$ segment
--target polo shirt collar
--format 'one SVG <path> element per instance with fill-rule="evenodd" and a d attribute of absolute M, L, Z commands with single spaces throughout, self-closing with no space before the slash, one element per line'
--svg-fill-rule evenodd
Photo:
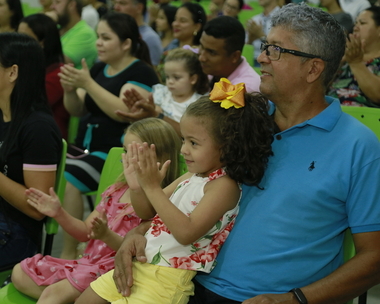
<path fill-rule="evenodd" d="M 320 113 L 314 117 L 299 124 L 289 129 L 288 130 L 295 128 L 301 128 L 308 125 L 323 129 L 327 131 L 331 131 L 334 127 L 338 121 L 342 113 L 342 112 L 339 100 L 325 95 L 325 99 L 329 106 Z M 269 109 L 268 111 L 270 115 L 274 114 L 276 107 L 273 102 L 269 101 Z"/>

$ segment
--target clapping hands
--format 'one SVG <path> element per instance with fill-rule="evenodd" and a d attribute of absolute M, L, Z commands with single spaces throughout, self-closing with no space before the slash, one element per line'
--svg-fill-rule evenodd
<path fill-rule="evenodd" d="M 346 48 L 343 60 L 350 64 L 353 63 L 359 63 L 363 61 L 364 52 L 365 40 L 361 38 L 359 34 L 349 34 L 349 36 L 347 40 L 346 41 Z"/>
<path fill-rule="evenodd" d="M 138 185 L 145 191 L 152 187 L 161 187 L 161 183 L 165 176 L 167 171 L 170 164 L 170 160 L 166 161 L 160 170 L 160 164 L 157 160 L 157 156 L 156 154 L 155 147 L 153 144 L 149 146 L 147 143 L 139 144 L 134 142 L 128 146 L 128 151 L 127 156 L 123 156 L 123 162 L 125 157 L 127 158 L 127 163 L 124 164 L 124 174 L 128 174 L 127 181 L 130 187 L 136 187 L 138 183 Z M 129 168 L 133 165 L 133 169 Z M 131 186 L 130 182 L 132 182 L 132 186 Z"/>
<path fill-rule="evenodd" d="M 49 195 L 37 189 L 33 188 L 25 189 L 25 191 L 27 198 L 27 202 L 41 213 L 52 218 L 56 217 L 61 209 L 61 205 L 58 197 L 52 188 L 49 189 Z"/>
<path fill-rule="evenodd" d="M 99 215 L 99 216 L 94 218 L 91 222 L 90 231 L 88 237 L 90 239 L 98 239 L 104 241 L 105 238 L 109 230 L 107 216 L 105 210 L 102 210 Z"/>

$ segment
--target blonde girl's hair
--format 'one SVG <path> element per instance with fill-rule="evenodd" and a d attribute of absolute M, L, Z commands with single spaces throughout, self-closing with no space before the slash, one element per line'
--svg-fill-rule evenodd
<path fill-rule="evenodd" d="M 161 185 L 164 188 L 174 181 L 179 175 L 179 161 L 181 145 L 181 140 L 171 125 L 163 120 L 156 118 L 146 118 L 133 123 L 125 130 L 125 134 L 129 132 L 140 138 L 142 142 L 147 142 L 149 145 L 154 144 L 156 148 L 157 160 L 162 165 L 166 160 L 171 160 L 169 168 Z M 125 182 L 124 174 L 121 174 L 117 181 L 118 186 L 115 188 L 117 189 L 124 185 L 126 181 Z"/>
<path fill-rule="evenodd" d="M 198 77 L 197 81 L 194 87 L 195 92 L 203 95 L 209 91 L 209 83 L 207 75 L 203 71 L 197 54 L 190 50 L 181 48 L 177 48 L 168 52 L 168 54 L 165 59 L 165 63 L 167 62 L 174 61 L 183 62 L 187 71 L 189 72 L 190 76 L 197 75 Z"/>

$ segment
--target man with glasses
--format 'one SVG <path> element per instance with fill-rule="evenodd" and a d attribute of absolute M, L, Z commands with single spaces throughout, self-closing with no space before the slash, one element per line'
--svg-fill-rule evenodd
<path fill-rule="evenodd" d="M 195 279 L 195 296 L 190 299 L 190 304 L 228 304 L 232 303 L 255 304 L 281 303 L 286 304 L 308 304 L 345 303 L 380 282 L 379 268 L 380 260 L 380 143 L 374 134 L 356 119 L 342 112 L 339 101 L 325 96 L 325 91 L 339 65 L 345 49 L 345 36 L 343 30 L 333 17 L 320 9 L 305 5 L 289 4 L 280 9 L 272 18 L 273 24 L 258 59 L 262 71 L 260 91 L 272 101 L 269 110 L 277 126 L 272 146 L 274 155 L 270 160 L 265 174 L 259 188 L 243 185 L 240 209 L 235 225 L 220 252 L 215 269 L 209 274 L 198 273 Z M 115 259 L 115 281 L 121 291 L 128 293 L 131 285 L 130 267 L 131 255 L 143 261 L 144 251 L 144 239 L 135 230 L 127 236 Z M 344 233 L 347 228 L 351 229 L 356 249 L 355 257 L 343 264 L 343 252 L 342 248 Z"/>

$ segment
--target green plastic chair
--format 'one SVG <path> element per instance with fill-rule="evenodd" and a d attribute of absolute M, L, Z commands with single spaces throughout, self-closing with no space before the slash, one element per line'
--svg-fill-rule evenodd
<path fill-rule="evenodd" d="M 360 121 L 374 132 L 380 141 L 380 108 L 364 107 L 342 106 L 341 107 L 343 112 L 344 112 L 354 117 Z"/>
<path fill-rule="evenodd" d="M 122 158 L 121 156 L 124 151 L 123 147 L 114 147 L 110 149 L 108 154 L 101 173 L 101 176 L 96 194 L 95 206 L 98 205 L 101 199 L 101 194 L 111 185 L 112 185 L 123 172 Z"/>
<path fill-rule="evenodd" d="M 0 289 L 0 304 L 32 304 L 36 303 L 36 300 L 29 297 L 16 290 L 13 284 L 11 283 Z M 67 145 L 66 141 L 62 138 L 62 153 L 60 163 L 57 172 L 55 185 L 54 189 L 61 201 L 63 200 L 64 195 L 65 191 L 66 181 L 64 177 L 64 173 L 66 160 Z M 45 228 L 46 236 L 44 245 L 43 254 L 46 255 L 51 254 L 54 236 L 58 231 L 58 223 L 52 218 L 47 218 L 45 222 Z M 0 273 L 1 285 L 5 280 L 12 272 L 13 264 L 10 269 L 9 269 Z"/>
<path fill-rule="evenodd" d="M 254 46 L 251 44 L 245 44 L 242 51 L 242 56 L 245 57 L 245 58 L 251 67 L 253 67 L 254 63 Z"/>
<path fill-rule="evenodd" d="M 69 120 L 68 131 L 68 142 L 69 144 L 73 144 L 75 143 L 75 139 L 77 135 L 80 119 L 80 117 L 70 116 Z"/>
<path fill-rule="evenodd" d="M 254 10 L 241 10 L 238 16 L 238 19 L 243 26 L 245 28 L 246 28 L 247 22 L 250 19 L 258 13 Z"/>

